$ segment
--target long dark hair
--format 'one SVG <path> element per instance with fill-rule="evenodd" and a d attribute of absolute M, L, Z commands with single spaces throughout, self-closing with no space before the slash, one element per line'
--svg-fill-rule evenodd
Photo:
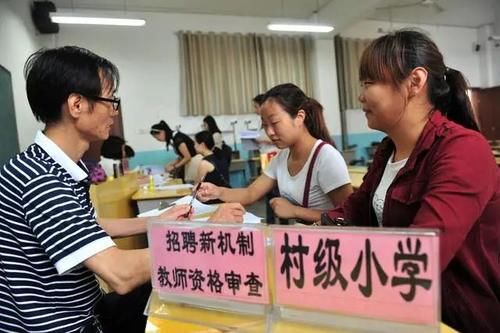
<path fill-rule="evenodd" d="M 222 150 L 215 146 L 214 140 L 212 134 L 208 131 L 204 130 L 206 131 L 201 131 L 195 134 L 195 141 L 199 144 L 204 143 L 207 148 L 212 151 L 217 158 L 221 159 L 225 159 L 224 153 Z"/>
<path fill-rule="evenodd" d="M 286 83 L 275 86 L 264 94 L 264 101 L 271 100 L 277 103 L 294 119 L 297 115 L 299 110 L 303 110 L 306 114 L 305 121 L 306 128 L 313 137 L 334 145 L 334 143 L 331 138 L 323 116 L 323 108 L 321 104 L 314 99 L 309 97 L 297 86 L 291 83 Z"/>
<path fill-rule="evenodd" d="M 212 150 L 215 144 L 213 138 L 212 134 L 208 131 L 201 131 L 195 134 L 195 141 L 199 144 L 204 143 L 206 147 L 210 150 Z"/>
<path fill-rule="evenodd" d="M 169 126 L 165 121 L 161 120 L 160 122 L 151 126 L 150 133 L 152 135 L 157 134 L 164 130 L 165 134 L 165 137 L 167 149 L 168 150 L 170 144 L 171 144 L 173 133 L 172 129 Z"/>
<path fill-rule="evenodd" d="M 377 82 L 389 83 L 397 87 L 408 77 L 413 69 L 417 67 L 425 68 L 428 73 L 428 96 L 431 103 L 449 119 L 467 128 L 477 131 L 480 131 L 473 115 L 472 108 L 467 92 L 468 85 L 462 73 L 454 69 L 445 66 L 442 55 L 435 43 L 427 36 L 420 32 L 412 30 L 400 30 L 381 37 L 373 41 L 363 53 L 360 65 L 359 77 L 361 81 L 368 79 Z"/>
<path fill-rule="evenodd" d="M 221 130 L 219 129 L 215 120 L 211 115 L 207 115 L 203 120 L 207 125 L 208 128 L 207 129 L 211 134 L 218 133 L 216 132 L 221 133 Z"/>

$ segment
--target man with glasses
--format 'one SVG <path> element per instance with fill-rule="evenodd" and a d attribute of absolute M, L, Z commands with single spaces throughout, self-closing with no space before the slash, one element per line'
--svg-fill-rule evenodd
<path fill-rule="evenodd" d="M 37 133 L 35 143 L 9 161 L 0 172 L 0 332 L 144 332 L 145 318 L 142 314 L 150 286 L 150 259 L 148 250 L 119 250 L 110 237 L 127 236 L 146 232 L 146 218 L 124 219 L 97 219 L 88 194 L 89 184 L 87 171 L 80 159 L 92 141 L 107 139 L 115 117 L 120 107 L 120 99 L 114 96 L 119 82 L 118 70 L 111 62 L 85 49 L 73 46 L 38 51 L 29 58 L 25 66 L 27 96 L 35 118 L 45 124 L 44 130 Z M 220 209 L 212 219 L 218 220 L 241 220 L 242 208 L 235 206 L 227 206 Z M 188 205 L 170 208 L 162 217 L 171 220 L 179 219 L 190 210 Z M 106 282 L 117 292 L 103 297 L 94 273 Z"/>

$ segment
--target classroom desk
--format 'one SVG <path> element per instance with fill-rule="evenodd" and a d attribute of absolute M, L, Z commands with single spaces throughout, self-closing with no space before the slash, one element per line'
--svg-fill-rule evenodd
<path fill-rule="evenodd" d="M 351 180 L 352 185 L 355 189 L 360 187 L 363 181 L 363 178 L 367 171 L 367 167 L 361 166 L 348 166 L 348 169 Z"/>
<path fill-rule="evenodd" d="M 174 201 L 179 198 L 191 194 L 192 190 L 188 188 L 184 189 L 170 190 L 160 190 L 150 191 L 146 188 L 142 187 L 133 194 L 132 199 L 136 201 L 138 206 L 139 214 L 159 207 L 161 202 L 167 204 Z M 165 185 L 173 185 L 182 183 L 182 180 L 172 180 Z"/>
<path fill-rule="evenodd" d="M 90 197 L 96 211 L 96 215 L 101 218 L 127 218 L 136 216 L 135 207 L 131 198 L 138 188 L 137 173 L 130 173 L 118 178 L 101 183 L 97 185 L 91 185 L 90 190 Z M 133 249 L 146 247 L 146 235 L 137 235 L 128 237 L 118 238 L 114 240 L 118 247 L 122 249 Z"/>

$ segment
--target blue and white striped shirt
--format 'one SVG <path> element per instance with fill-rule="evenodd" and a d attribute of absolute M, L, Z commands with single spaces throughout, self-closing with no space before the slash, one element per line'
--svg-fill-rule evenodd
<path fill-rule="evenodd" d="M 82 162 L 75 163 L 53 142 L 40 131 L 33 144 L 6 164 L 0 172 L 0 332 L 79 332 L 85 325 L 94 320 L 93 309 L 102 294 L 94 274 L 82 264 L 84 260 L 114 245 L 111 239 L 96 222 L 95 213 L 89 198 L 86 168 Z"/>

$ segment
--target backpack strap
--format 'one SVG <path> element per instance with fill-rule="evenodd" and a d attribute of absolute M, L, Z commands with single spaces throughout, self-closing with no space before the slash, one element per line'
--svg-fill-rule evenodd
<path fill-rule="evenodd" d="M 302 205 L 304 208 L 308 208 L 309 200 L 309 195 L 312 176 L 313 171 L 315 163 L 316 160 L 322 147 L 327 144 L 327 143 L 323 141 L 316 147 L 310 162 L 307 174 L 306 179 L 304 190 L 303 201 Z"/>

